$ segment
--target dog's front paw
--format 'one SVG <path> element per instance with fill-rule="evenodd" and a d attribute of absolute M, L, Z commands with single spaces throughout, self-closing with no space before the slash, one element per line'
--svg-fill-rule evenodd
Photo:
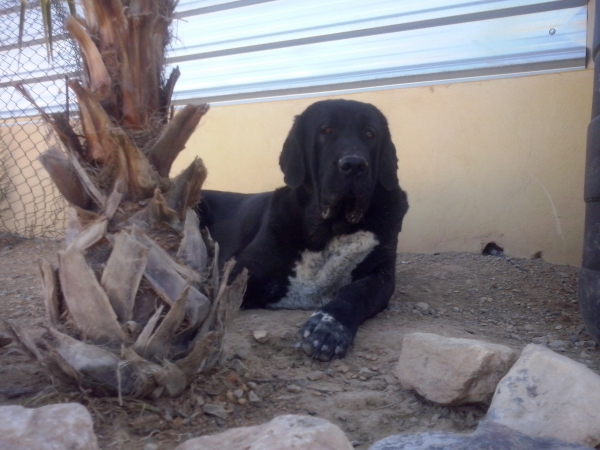
<path fill-rule="evenodd" d="M 320 311 L 316 311 L 299 331 L 300 342 L 296 346 L 302 348 L 308 355 L 313 357 L 322 361 L 328 361 L 334 358 L 343 358 L 354 338 L 354 333 L 349 329 L 340 323 L 330 315 Z"/>

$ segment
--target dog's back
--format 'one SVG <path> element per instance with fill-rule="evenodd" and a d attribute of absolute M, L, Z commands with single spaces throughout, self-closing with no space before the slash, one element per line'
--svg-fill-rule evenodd
<path fill-rule="evenodd" d="M 247 247 L 267 221 L 267 212 L 274 192 L 269 192 L 254 194 L 247 194 L 205 190 L 202 194 L 202 199 L 198 206 L 201 223 L 208 228 L 213 239 L 219 243 L 219 258 L 220 266 L 231 258 Z"/>

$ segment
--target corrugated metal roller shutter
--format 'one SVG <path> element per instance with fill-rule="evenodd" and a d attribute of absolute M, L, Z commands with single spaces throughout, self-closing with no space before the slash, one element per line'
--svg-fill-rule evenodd
<path fill-rule="evenodd" d="M 177 24 L 180 41 L 173 50 L 170 62 L 179 65 L 182 72 L 175 95 L 178 101 L 234 102 L 313 94 L 319 92 L 344 92 L 428 82 L 442 82 L 545 71 L 583 69 L 585 64 L 587 4 L 585 0 L 544 1 L 540 0 L 466 1 L 431 0 L 409 1 L 386 0 L 287 0 L 253 2 L 208 2 L 188 0 L 180 4 L 182 20 Z"/>
<path fill-rule="evenodd" d="M 587 0 L 482 0 L 478 1 L 418 0 L 183 0 L 179 3 L 175 34 L 177 39 L 170 54 L 169 63 L 180 67 L 182 74 L 176 87 L 175 98 L 177 103 L 196 102 L 227 103 L 383 88 L 553 71 L 581 69 L 585 66 Z M 59 55 L 50 67 L 45 61 L 34 61 L 20 69 L 1 67 L 0 85 L 10 82 L 11 73 L 19 71 L 39 80 L 61 76 L 63 66 Z M 18 52 L 15 43 L 1 38 L 0 43 L 0 61 L 4 52 Z M 30 41 L 28 47 L 43 45 L 42 41 Z M 27 61 L 27 47 L 20 60 Z M 41 97 L 40 104 L 53 106 Z M 18 105 L 28 111 L 28 104 Z M 0 110 L 0 117 L 9 113 Z"/>

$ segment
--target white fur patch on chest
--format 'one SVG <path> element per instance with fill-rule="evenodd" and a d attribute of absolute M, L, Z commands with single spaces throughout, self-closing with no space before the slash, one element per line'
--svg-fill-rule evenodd
<path fill-rule="evenodd" d="M 289 280 L 290 282 L 287 295 L 279 301 L 268 306 L 273 309 L 314 309 L 322 306 L 330 301 L 334 293 L 341 287 L 351 282 L 351 273 L 379 243 L 372 232 L 360 231 L 352 234 L 339 236 L 332 239 L 324 250 L 320 252 L 304 251 L 294 269 L 294 274 Z"/>

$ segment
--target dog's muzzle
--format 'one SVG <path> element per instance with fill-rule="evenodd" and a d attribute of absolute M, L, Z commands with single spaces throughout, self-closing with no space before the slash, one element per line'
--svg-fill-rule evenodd
<path fill-rule="evenodd" d="M 338 168 L 341 173 L 346 176 L 355 177 L 361 177 L 367 172 L 369 167 L 368 163 L 364 157 L 353 155 L 349 155 L 343 157 L 338 160 Z"/>
<path fill-rule="evenodd" d="M 343 214 L 347 221 L 351 223 L 357 223 L 361 221 L 370 201 L 371 190 L 367 187 L 368 183 L 369 163 L 364 157 L 357 155 L 345 155 L 337 161 L 337 174 L 332 174 L 335 181 L 331 184 L 329 192 L 333 194 L 321 205 L 321 215 L 324 220 L 328 220 Z"/>

